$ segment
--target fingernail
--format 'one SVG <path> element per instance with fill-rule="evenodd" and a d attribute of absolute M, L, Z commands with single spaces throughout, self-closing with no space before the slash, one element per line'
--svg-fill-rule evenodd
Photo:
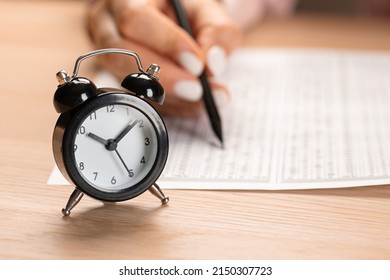
<path fill-rule="evenodd" d="M 200 100 L 203 92 L 202 87 L 199 81 L 189 80 L 182 80 L 178 82 L 174 86 L 173 90 L 174 94 L 180 98 L 191 102 L 195 102 Z"/>
<path fill-rule="evenodd" d="M 227 63 L 227 55 L 225 51 L 222 47 L 218 46 L 213 46 L 208 50 L 207 55 L 207 64 L 209 69 L 212 73 L 214 76 L 218 76 L 222 74 L 225 71 Z"/>
<path fill-rule="evenodd" d="M 225 107 L 230 103 L 230 99 L 228 93 L 222 90 L 213 90 L 213 96 L 215 100 L 217 106 L 221 108 Z"/>
<path fill-rule="evenodd" d="M 179 55 L 178 59 L 180 64 L 190 73 L 195 76 L 198 76 L 202 73 L 203 69 L 203 64 L 199 59 L 199 58 L 192 53 L 187 51 L 182 51 Z"/>

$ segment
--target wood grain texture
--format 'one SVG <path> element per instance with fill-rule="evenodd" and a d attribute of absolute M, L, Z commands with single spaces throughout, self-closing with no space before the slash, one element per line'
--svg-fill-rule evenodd
<path fill-rule="evenodd" d="M 390 258 L 390 188 L 386 186 L 323 190 L 277 191 L 190 191 L 166 190 L 172 201 L 166 206 L 162 206 L 149 192 L 127 202 L 106 205 L 85 196 L 69 218 L 63 218 L 60 211 L 72 191 L 71 187 L 47 186 L 46 181 L 54 164 L 51 149 L 51 135 L 57 116 L 52 105 L 52 97 L 57 84 L 54 73 L 64 68 L 71 72 L 76 57 L 91 49 L 83 27 L 83 1 L 0 1 L 0 25 L 7 28 L 0 28 L 0 72 L 1 76 L 0 149 L 0 259 L 386 259 Z M 339 47 L 361 49 L 390 49 L 389 22 L 368 19 L 328 18 L 314 18 L 301 15 L 287 20 L 270 19 L 247 34 L 246 46 L 285 47 Z M 86 73 L 93 73 L 92 65 L 85 68 Z M 321 28 L 328 31 L 321 34 Z M 366 41 L 361 36 L 368 36 Z"/>

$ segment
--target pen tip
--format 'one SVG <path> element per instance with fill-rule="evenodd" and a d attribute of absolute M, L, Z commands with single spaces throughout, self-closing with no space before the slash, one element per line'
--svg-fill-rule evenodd
<path fill-rule="evenodd" d="M 224 144 L 222 130 L 220 123 L 221 122 L 217 123 L 220 125 L 216 125 L 215 121 L 213 124 L 213 129 L 215 134 L 219 141 L 220 145 L 221 148 L 224 149 Z"/>
<path fill-rule="evenodd" d="M 224 149 L 225 147 L 223 140 L 222 135 L 217 135 L 220 142 L 220 145 L 221 149 Z"/>

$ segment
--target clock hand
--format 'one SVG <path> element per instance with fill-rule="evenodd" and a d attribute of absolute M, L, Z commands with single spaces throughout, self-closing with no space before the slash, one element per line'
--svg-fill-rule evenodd
<path fill-rule="evenodd" d="M 120 140 L 135 126 L 138 122 L 138 120 L 135 120 L 134 122 L 130 124 L 120 133 L 116 139 L 114 139 L 114 142 L 119 143 Z"/>
<path fill-rule="evenodd" d="M 129 177 L 133 177 L 134 175 L 133 171 L 129 169 L 128 168 L 126 164 L 121 156 L 117 150 L 116 148 L 115 150 L 114 150 L 121 162 L 125 168 L 129 175 Z"/>
<path fill-rule="evenodd" d="M 115 151 L 115 152 L 123 165 L 128 173 L 130 178 L 134 176 L 134 173 L 129 169 L 121 156 L 117 150 L 117 143 L 115 140 L 109 139 L 111 140 L 106 140 L 90 132 L 86 135 L 97 141 L 105 145 L 107 150 L 111 151 Z M 121 138 L 119 140 L 125 136 L 138 121 L 135 121 L 124 130 L 119 136 L 121 136 Z"/>
<path fill-rule="evenodd" d="M 106 145 L 110 142 L 98 136 L 93 133 L 90 132 L 86 135 L 97 141 L 105 145 Z"/>
<path fill-rule="evenodd" d="M 93 133 L 90 132 L 86 135 L 97 141 L 105 145 L 107 150 L 111 151 L 115 151 L 116 154 L 125 168 L 129 175 L 129 177 L 133 177 L 134 175 L 133 171 L 128 168 L 125 162 L 119 153 L 117 149 L 117 145 L 120 140 L 138 123 L 138 120 L 136 120 L 130 124 L 120 133 L 116 139 L 112 139 L 106 140 L 100 137 Z"/>
<path fill-rule="evenodd" d="M 102 138 L 91 132 L 87 133 L 87 136 L 105 145 L 107 149 L 112 151 L 112 150 L 116 149 L 116 144 L 133 128 L 138 122 L 138 120 L 135 120 L 134 122 L 129 125 L 120 133 L 116 139 L 112 140 L 113 139 L 107 140 Z M 109 146 L 113 145 L 113 147 L 111 147 Z"/>

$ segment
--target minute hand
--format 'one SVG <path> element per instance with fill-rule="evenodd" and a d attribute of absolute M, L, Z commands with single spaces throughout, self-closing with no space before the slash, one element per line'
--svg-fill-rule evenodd
<path fill-rule="evenodd" d="M 116 139 L 114 139 L 114 142 L 119 143 L 120 140 L 135 126 L 138 122 L 138 120 L 135 120 L 134 122 L 130 124 L 118 135 Z"/>

